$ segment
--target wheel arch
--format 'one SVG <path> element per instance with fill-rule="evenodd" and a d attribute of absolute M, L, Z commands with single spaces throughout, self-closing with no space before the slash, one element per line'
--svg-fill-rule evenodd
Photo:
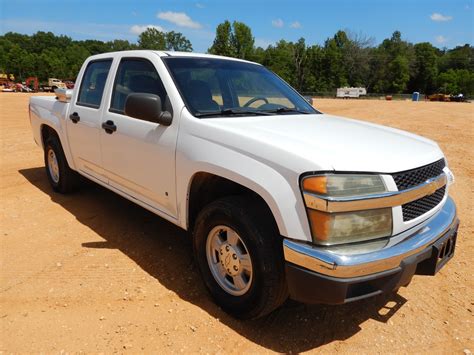
<path fill-rule="evenodd" d="M 282 234 L 284 234 L 284 226 L 282 226 L 280 211 L 275 211 L 275 207 L 271 209 L 271 205 L 276 206 L 276 202 L 268 196 L 264 197 L 253 189 L 240 183 L 229 179 L 223 176 L 208 172 L 201 171 L 196 173 L 191 177 L 188 189 L 186 224 L 188 230 L 192 230 L 196 221 L 197 216 L 202 209 L 211 202 L 223 197 L 241 195 L 246 195 L 255 198 L 256 203 L 259 203 L 266 211 L 269 216 L 272 220 L 276 229 Z"/>
<path fill-rule="evenodd" d="M 45 149 L 45 144 L 48 138 L 53 137 L 53 136 L 57 138 L 60 145 L 65 155 L 68 164 L 73 170 L 74 168 L 73 160 L 72 158 L 69 151 L 62 140 L 60 135 L 57 130 L 53 126 L 46 123 L 41 123 L 40 127 L 40 131 L 41 143 L 43 150 Z"/>
<path fill-rule="evenodd" d="M 57 138 L 61 145 L 62 145 L 62 143 L 58 133 L 53 127 L 47 124 L 44 123 L 40 125 L 41 141 L 43 149 L 45 148 L 45 144 L 47 140 L 48 139 L 53 136 Z"/>

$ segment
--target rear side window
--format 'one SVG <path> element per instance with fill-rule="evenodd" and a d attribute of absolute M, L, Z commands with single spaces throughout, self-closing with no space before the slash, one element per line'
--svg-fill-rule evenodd
<path fill-rule="evenodd" d="M 113 90 L 110 111 L 113 112 L 123 114 L 127 96 L 132 93 L 147 93 L 154 94 L 159 96 L 163 105 L 166 105 L 166 92 L 162 82 L 152 63 L 147 60 L 132 58 L 124 58 L 121 62 L 118 68 Z"/>
<path fill-rule="evenodd" d="M 101 103 L 102 98 L 105 85 L 112 61 L 111 59 L 109 60 L 103 60 L 90 62 L 87 67 L 82 81 L 77 102 L 78 105 L 81 105 L 94 108 L 99 108 Z"/>

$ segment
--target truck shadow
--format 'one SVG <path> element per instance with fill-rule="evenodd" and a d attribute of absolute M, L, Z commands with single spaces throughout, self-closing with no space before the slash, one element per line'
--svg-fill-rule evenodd
<path fill-rule="evenodd" d="M 101 237 L 104 241 L 82 243 L 83 248 L 105 248 L 118 249 L 136 262 L 138 266 L 184 300 L 198 306 L 220 321 L 251 341 L 274 351 L 282 353 L 307 351 L 335 341 L 348 339 L 362 329 L 360 325 L 368 319 L 372 319 L 385 323 L 407 300 L 396 293 L 339 306 L 306 305 L 290 301 L 273 313 L 261 319 L 249 321 L 239 321 L 229 316 L 213 303 L 204 287 L 203 283 L 193 261 L 191 243 L 187 233 L 179 228 L 106 189 L 92 183 L 86 185 L 79 192 L 72 195 L 61 195 L 52 191 L 44 173 L 44 168 L 28 168 L 19 171 L 28 181 L 50 197 L 53 202 L 58 204 L 74 215 L 79 222 L 90 228 Z"/>

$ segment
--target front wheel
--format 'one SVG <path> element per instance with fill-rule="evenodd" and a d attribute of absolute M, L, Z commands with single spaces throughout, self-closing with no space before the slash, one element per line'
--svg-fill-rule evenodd
<path fill-rule="evenodd" d="M 283 303 L 288 295 L 284 273 L 284 265 L 281 238 L 273 221 L 257 199 L 240 196 L 231 196 L 213 202 L 204 208 L 198 216 L 193 235 L 194 253 L 205 284 L 218 305 L 233 316 L 244 319 L 260 317 L 271 312 Z"/>

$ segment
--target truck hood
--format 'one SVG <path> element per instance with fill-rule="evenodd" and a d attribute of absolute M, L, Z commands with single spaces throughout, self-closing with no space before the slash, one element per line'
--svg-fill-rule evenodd
<path fill-rule="evenodd" d="M 434 141 L 400 130 L 361 121 L 325 114 L 315 114 L 313 115 L 290 115 L 222 118 L 205 120 L 205 125 L 219 130 L 218 135 L 212 134 L 212 140 L 216 143 L 252 156 L 256 159 L 284 167 L 299 172 L 324 170 L 391 173 L 411 169 L 431 163 L 443 157 L 443 153 Z"/>

